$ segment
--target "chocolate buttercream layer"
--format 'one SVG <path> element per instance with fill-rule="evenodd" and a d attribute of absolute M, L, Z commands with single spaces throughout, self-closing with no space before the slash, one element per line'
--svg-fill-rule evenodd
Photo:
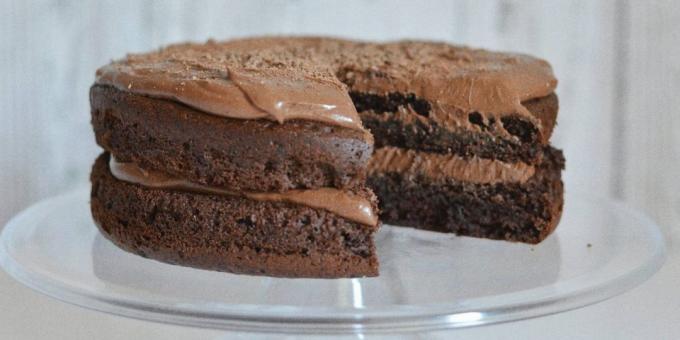
<path fill-rule="evenodd" d="M 452 112 L 452 116 L 459 116 L 460 120 L 454 125 L 441 123 L 431 116 L 431 106 L 429 102 L 409 94 L 391 93 L 384 95 L 356 92 L 351 92 L 350 94 L 366 126 L 372 131 L 377 127 L 372 121 L 376 119 L 400 122 L 404 125 L 420 125 L 431 133 L 435 131 L 458 134 L 476 134 L 519 146 L 523 144 L 542 144 L 547 145 L 555 124 L 559 105 L 555 94 L 533 99 L 522 103 L 539 121 L 540 125 L 535 125 L 535 120 L 530 120 L 518 115 L 509 115 L 498 118 L 484 116 L 478 112 L 467 113 L 462 111 Z M 428 143 L 445 142 L 437 140 L 434 135 Z"/>
<path fill-rule="evenodd" d="M 365 179 L 365 170 L 373 149 L 373 137 L 364 131 L 332 126 L 312 121 L 296 120 L 281 124 L 264 119 L 250 120 L 240 120 L 208 115 L 185 105 L 169 100 L 138 95 L 112 87 L 95 85 L 91 88 L 92 122 L 98 144 L 122 161 L 133 162 L 146 169 L 160 171 L 198 184 L 220 187 L 236 191 L 279 192 L 298 189 L 309 189 L 325 187 L 354 188 L 361 186 Z"/>
<path fill-rule="evenodd" d="M 352 96 L 364 123 L 374 136 L 376 147 L 391 146 L 432 152 L 451 153 L 467 158 L 474 156 L 511 162 L 519 161 L 530 164 L 540 163 L 544 151 L 548 146 L 548 139 L 554 126 L 558 108 L 557 96 L 552 95 L 531 100 L 524 103 L 529 110 L 545 124 L 541 129 L 515 115 L 502 117 L 500 121 L 486 120 L 477 113 L 468 114 L 467 123 L 470 127 L 463 129 L 450 129 L 438 124 L 427 117 L 428 103 L 413 97 L 404 97 L 400 95 L 379 96 L 354 93 Z M 497 132 L 504 129 L 509 136 Z"/>
<path fill-rule="evenodd" d="M 203 45 L 190 44 L 174 45 L 151 53 L 132 55 L 103 67 L 97 71 L 96 83 L 114 86 L 125 91 L 175 100 L 209 113 L 230 118 L 247 119 L 267 118 L 282 123 L 287 120 L 304 119 L 322 122 L 355 129 L 362 129 L 361 122 L 343 85 L 333 75 L 328 67 L 319 62 L 301 55 L 304 51 L 274 45 L 263 48 L 243 42 L 220 44 L 209 42 Z"/>
<path fill-rule="evenodd" d="M 542 119 L 534 114 L 523 104 L 532 99 L 548 96 L 554 92 L 557 82 L 548 63 L 542 60 L 524 55 L 493 52 L 445 44 L 419 41 L 406 41 L 376 45 L 367 44 L 356 53 L 352 51 L 344 61 L 339 76 L 350 88 L 352 92 L 385 96 L 397 94 L 408 97 L 413 97 L 428 104 L 427 111 L 420 113 L 430 121 L 450 130 L 463 130 L 476 128 L 469 120 L 469 114 L 475 113 L 484 121 L 500 121 L 503 117 L 514 116 L 533 124 L 539 131 L 543 129 Z M 495 134 L 509 138 L 513 136 L 505 129 L 496 129 Z"/>
<path fill-rule="evenodd" d="M 543 130 L 540 118 L 527 109 L 523 102 L 552 94 L 557 83 L 547 62 L 525 55 L 493 52 L 434 42 L 408 41 L 373 43 L 325 38 L 301 37 L 271 37 L 238 40 L 216 43 L 174 45 L 151 53 L 131 55 L 98 69 L 96 83 L 114 86 L 124 91 L 176 100 L 211 114 L 243 119 L 269 119 L 281 122 L 294 119 L 312 120 L 361 130 L 361 122 L 347 94 L 347 90 L 382 95 L 393 93 L 411 94 L 430 103 L 429 117 L 441 126 L 469 128 L 467 114 L 478 113 L 486 120 L 499 120 L 504 116 L 517 115 Z"/>
<path fill-rule="evenodd" d="M 564 166 L 564 161 L 561 151 L 551 148 L 545 155 L 543 163 L 536 167 L 533 175 L 524 182 L 475 183 L 454 178 L 449 178 L 444 181 L 436 180 L 424 175 L 412 176 L 409 172 L 389 171 L 370 174 L 367 182 L 380 199 L 381 221 L 389 224 L 469 236 L 533 243 L 538 243 L 544 239 L 556 228 L 561 215 L 563 203 L 563 184 L 561 180 L 561 172 Z"/>
<path fill-rule="evenodd" d="M 365 190 L 360 194 L 333 188 L 323 188 L 308 190 L 291 190 L 280 193 L 246 192 L 236 192 L 216 187 L 212 187 L 193 183 L 182 179 L 175 178 L 161 172 L 145 170 L 133 163 L 121 163 L 111 156 L 109 164 L 111 174 L 119 180 L 140 185 L 151 188 L 183 191 L 219 195 L 242 197 L 258 201 L 285 202 L 302 205 L 318 209 L 323 209 L 355 222 L 376 227 L 378 223 L 376 211 L 376 200 L 370 191 Z"/>
<path fill-rule="evenodd" d="M 530 179 L 535 173 L 535 167 L 521 162 L 513 163 L 508 163 L 500 161 L 475 157 L 467 159 L 451 154 L 439 154 L 391 147 L 376 148 L 368 169 L 369 176 L 379 175 L 385 173 L 397 173 L 404 178 L 411 178 L 424 177 L 433 182 L 445 182 L 449 180 L 481 184 L 510 183 L 523 183 Z"/>
<path fill-rule="evenodd" d="M 286 202 L 260 201 L 240 197 L 151 188 L 118 180 L 109 172 L 108 155 L 104 154 L 95 163 L 91 177 L 92 182 L 91 207 L 94 219 L 103 235 L 124 250 L 146 257 L 169 263 L 208 269 L 258 275 L 293 277 L 343 277 L 374 276 L 378 274 L 378 263 L 372 236 L 376 228 L 349 220 L 328 211 Z"/>

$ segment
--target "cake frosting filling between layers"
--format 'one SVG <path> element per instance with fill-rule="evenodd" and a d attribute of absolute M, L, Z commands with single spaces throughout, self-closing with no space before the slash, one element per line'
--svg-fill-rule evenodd
<path fill-rule="evenodd" d="M 353 193 L 333 188 L 322 188 L 310 190 L 291 190 L 279 193 L 235 192 L 220 188 L 202 185 L 169 176 L 161 172 L 145 170 L 133 163 L 116 161 L 114 157 L 110 157 L 109 165 L 112 175 L 119 180 L 152 188 L 176 190 L 221 195 L 238 196 L 260 201 L 288 202 L 326 210 L 348 219 L 365 225 L 376 226 L 378 222 L 378 218 L 373 209 L 371 202 L 367 199 Z"/>
<path fill-rule="evenodd" d="M 405 178 L 423 176 L 434 181 L 444 181 L 449 179 L 480 184 L 495 183 L 506 183 L 511 182 L 524 183 L 534 175 L 535 167 L 521 162 L 510 163 L 476 157 L 465 159 L 456 155 L 432 153 L 394 147 L 383 147 L 375 150 L 368 168 L 369 175 L 376 175 L 393 172 L 402 174 Z"/>

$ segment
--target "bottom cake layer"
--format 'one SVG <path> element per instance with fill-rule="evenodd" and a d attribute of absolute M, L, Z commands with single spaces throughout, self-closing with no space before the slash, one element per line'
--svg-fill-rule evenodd
<path fill-rule="evenodd" d="M 356 223 L 324 210 L 283 202 L 255 201 L 247 198 L 148 188 L 116 179 L 109 170 L 109 154 L 103 154 L 96 160 L 92 173 L 91 211 L 102 234 L 121 248 L 142 256 L 165 262 L 207 269 L 240 273 L 287 277 L 345 277 L 374 276 L 378 274 L 378 263 L 372 236 L 377 227 Z"/>
<path fill-rule="evenodd" d="M 411 176 L 396 172 L 380 172 L 369 174 L 368 184 L 379 198 L 381 213 L 380 218 L 383 223 L 406 226 L 442 232 L 451 232 L 460 235 L 532 243 L 538 243 L 547 237 L 556 227 L 561 216 L 563 204 L 563 184 L 561 180 L 561 172 L 564 166 L 563 153 L 551 147 L 546 153 L 543 162 L 535 168 L 534 174 L 524 183 L 507 183 L 481 184 L 450 179 L 445 181 L 434 181 L 424 176 Z"/>

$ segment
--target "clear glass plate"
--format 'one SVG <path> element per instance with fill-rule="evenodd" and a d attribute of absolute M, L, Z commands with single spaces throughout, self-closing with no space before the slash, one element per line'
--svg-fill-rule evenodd
<path fill-rule="evenodd" d="M 123 252 L 99 235 L 90 217 L 88 188 L 83 189 L 41 202 L 19 214 L 7 224 L 0 238 L 0 263 L 9 274 L 26 285 L 58 299 L 92 309 L 135 318 L 185 325 L 245 331 L 301 333 L 354 333 L 419 331 L 479 325 L 528 318 L 569 310 L 609 298 L 640 284 L 660 268 L 665 252 L 662 233 L 650 219 L 618 203 L 577 195 L 567 195 L 564 217 L 555 234 L 536 246 L 478 239 L 386 226 L 376 235 L 382 272 L 378 278 L 348 279 L 286 279 L 227 274 L 164 264 Z"/>

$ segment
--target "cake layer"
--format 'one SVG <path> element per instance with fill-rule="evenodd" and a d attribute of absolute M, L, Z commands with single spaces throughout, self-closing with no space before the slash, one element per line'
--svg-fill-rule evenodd
<path fill-rule="evenodd" d="M 483 124 L 507 119 L 529 124 L 536 129 L 535 134 L 545 145 L 553 125 L 527 108 L 527 101 L 553 94 L 557 83 L 547 62 L 526 55 L 494 52 L 435 42 L 419 41 L 403 41 L 384 43 L 373 43 L 336 39 L 308 37 L 269 37 L 200 44 L 183 44 L 170 46 L 150 53 L 129 55 L 98 70 L 96 84 L 113 86 L 123 91 L 178 101 L 212 115 L 243 119 L 267 119 L 280 122 L 301 119 L 363 130 L 347 91 L 377 96 L 402 95 L 429 103 L 427 117 L 440 126 L 473 129 L 476 123 L 470 124 L 468 114 L 475 114 Z M 507 123 L 504 128 L 490 128 L 491 132 L 499 136 L 512 137 L 513 123 Z"/>
<path fill-rule="evenodd" d="M 325 187 L 353 188 L 361 185 L 365 179 L 365 170 L 372 151 L 373 137 L 365 131 L 327 125 L 310 121 L 292 121 L 282 124 L 264 119 L 247 120 L 233 119 L 209 115 L 173 101 L 134 94 L 111 87 L 94 85 L 91 89 L 92 122 L 98 144 L 124 162 L 133 162 L 146 169 L 157 170 L 195 183 L 226 188 L 237 191 L 280 192 L 293 189 L 305 189 Z"/>
<path fill-rule="evenodd" d="M 359 118 L 342 83 L 335 77 L 327 59 L 328 55 L 319 54 L 314 43 L 332 40 L 270 38 L 234 40 L 225 43 L 185 44 L 174 45 L 146 54 L 128 55 L 125 59 L 113 62 L 97 70 L 96 83 L 111 86 L 129 92 L 174 100 L 213 115 L 242 119 L 266 119 L 279 122 L 300 119 L 320 122 L 359 130 L 363 129 Z"/>
<path fill-rule="evenodd" d="M 561 179 L 561 171 L 565 165 L 561 151 L 550 148 L 543 158 L 543 162 L 535 168 L 534 175 L 523 181 L 510 180 L 481 183 L 452 176 L 448 179 L 434 178 L 425 172 L 393 171 L 389 168 L 372 171 L 368 178 L 369 185 L 380 199 L 381 219 L 384 223 L 407 226 L 443 232 L 451 232 L 462 235 L 534 243 L 538 243 L 550 234 L 555 228 L 561 215 L 563 200 L 563 185 Z"/>
<path fill-rule="evenodd" d="M 109 155 L 103 154 L 95 163 L 91 177 L 92 182 L 91 207 L 94 218 L 103 234 L 121 248 L 140 255 L 165 262 L 228 272 L 290 277 L 349 277 L 378 275 L 378 266 L 372 236 L 378 227 L 357 223 L 325 210 L 287 202 L 261 201 L 240 197 L 150 188 L 116 179 L 109 170 Z"/>
<path fill-rule="evenodd" d="M 525 107 L 541 120 L 542 125 L 538 126 L 519 116 L 506 116 L 499 119 L 486 119 L 479 113 L 450 112 L 452 116 L 463 115 L 455 124 L 449 126 L 443 125 L 428 117 L 432 106 L 429 102 L 398 94 L 384 96 L 356 93 L 351 93 L 364 124 L 375 137 L 375 147 L 390 146 L 427 151 L 456 154 L 465 157 L 491 158 L 511 162 L 520 161 L 533 164 L 539 163 L 546 148 L 555 123 L 558 109 L 558 100 L 554 94 L 524 102 Z"/>

